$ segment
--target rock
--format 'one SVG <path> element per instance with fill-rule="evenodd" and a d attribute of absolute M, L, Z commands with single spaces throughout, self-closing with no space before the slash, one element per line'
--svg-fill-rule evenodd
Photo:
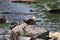
<path fill-rule="evenodd" d="M 21 39 L 19 40 L 30 40 L 31 37 L 27 37 L 22 36 L 18 37 Z M 45 39 L 41 39 L 37 38 L 36 40 L 43 40 Z M 50 39 L 48 40 L 52 40 L 54 39 Z"/>
<path fill-rule="evenodd" d="M 4 39 L 11 40 L 10 37 L 10 35 L 0 35 L 0 39 L 3 40 L 3 36 L 4 37 L 6 38 Z M 31 37 L 19 36 L 19 39 L 22 40 L 30 40 Z M 36 40 L 43 40 L 45 39 L 41 39 L 37 38 Z M 52 40 L 54 39 L 50 39 L 48 40 Z"/>
<path fill-rule="evenodd" d="M 4 30 L 6 29 L 0 29 L 0 35 L 4 35 L 6 31 Z"/>
<path fill-rule="evenodd" d="M 24 31 L 23 28 L 24 28 L 28 25 L 25 23 L 24 24 L 18 25 L 16 25 L 13 29 L 12 27 L 12 31 L 16 33 L 17 32 L 23 32 Z"/>
<path fill-rule="evenodd" d="M 2 28 L 4 29 L 0 28 L 0 35 L 6 35 L 11 34 L 11 30 L 7 29 Z"/>
<path fill-rule="evenodd" d="M 49 37 L 50 37 L 54 40 L 60 40 L 60 32 L 51 32 L 53 31 L 49 32 Z"/>
<path fill-rule="evenodd" d="M 20 36 L 20 40 L 30 40 L 31 37 L 26 37 Z M 35 39 L 38 40 L 43 40 L 41 39 Z"/>
<path fill-rule="evenodd" d="M 49 36 L 48 38 L 49 32 L 46 28 L 42 27 L 44 26 L 32 25 L 28 25 L 28 27 L 27 25 L 25 29 L 24 27 L 24 31 L 26 32 L 26 36 L 30 36 L 32 38 L 29 40 L 36 40 L 36 38 L 41 38 L 47 40 L 51 39 Z"/>
<path fill-rule="evenodd" d="M 3 40 L 10 40 L 10 35 L 0 35 L 0 39 Z"/>
<path fill-rule="evenodd" d="M 43 26 L 35 25 L 29 25 L 25 23 L 23 24 L 17 25 L 16 27 L 11 30 L 15 33 L 18 32 L 20 32 L 21 35 L 22 32 L 26 34 L 23 35 L 30 37 L 34 37 L 39 38 L 37 37 L 44 38 L 49 38 L 45 36 L 49 35 L 49 31 L 45 28 Z"/>
<path fill-rule="evenodd" d="M 38 34 L 41 35 L 43 33 L 44 33 L 48 32 L 48 30 L 42 26 L 34 25 L 27 25 L 25 22 L 24 24 L 18 25 L 11 30 L 15 32 L 20 32 L 18 31 L 22 32 L 26 32 L 26 35 L 30 36 L 34 35 L 34 36 Z M 48 34 L 49 33 L 47 33 L 47 34 Z"/>
<path fill-rule="evenodd" d="M 39 34 L 40 35 L 43 33 L 48 32 L 48 30 L 46 28 L 38 26 L 39 25 L 28 25 L 24 30 L 26 31 L 26 35 L 30 36 L 34 36 Z"/>
<path fill-rule="evenodd" d="M 0 23 L 3 24 L 1 23 L 6 23 L 6 21 L 5 16 L 2 16 L 1 14 L 0 19 Z"/>

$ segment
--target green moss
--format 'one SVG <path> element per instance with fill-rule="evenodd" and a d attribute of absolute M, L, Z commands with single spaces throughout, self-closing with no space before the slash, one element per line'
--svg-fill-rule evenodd
<path fill-rule="evenodd" d="M 0 28 L 9 28 L 11 26 L 8 24 L 0 24 Z"/>
<path fill-rule="evenodd" d="M 26 35 L 26 34 L 25 30 L 24 32 L 19 33 L 22 35 Z"/>

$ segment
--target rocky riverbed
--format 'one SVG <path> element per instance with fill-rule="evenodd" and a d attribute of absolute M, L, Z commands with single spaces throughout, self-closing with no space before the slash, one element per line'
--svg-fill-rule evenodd
<path fill-rule="evenodd" d="M 0 28 L 0 40 L 11 40 L 11 30 L 9 29 Z M 18 40 L 30 40 L 31 37 L 21 36 L 17 37 L 20 39 Z M 43 39 L 38 39 L 38 38 L 35 40 L 45 40 Z M 51 38 L 50 40 L 52 40 Z"/>
<path fill-rule="evenodd" d="M 4 38 L 7 40 L 11 40 L 10 37 L 10 35 L 0 35 L 0 40 L 4 40 Z M 31 37 L 27 37 L 21 36 L 20 35 L 19 40 L 30 40 Z M 43 39 L 38 39 L 38 38 L 35 40 L 45 40 Z M 50 39 L 48 40 L 53 40 L 51 39 Z"/>

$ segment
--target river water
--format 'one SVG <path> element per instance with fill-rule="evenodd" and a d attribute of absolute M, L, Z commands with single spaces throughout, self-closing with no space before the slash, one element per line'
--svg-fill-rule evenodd
<path fill-rule="evenodd" d="M 41 20 L 41 22 L 37 22 L 37 24 L 45 26 L 49 31 L 60 31 L 60 14 L 54 14 L 50 13 L 52 14 L 44 12 L 39 12 L 39 14 L 33 16 L 37 17 L 35 18 Z M 1 9 L 0 10 L 3 10 L 11 12 L 24 12 L 22 13 L 26 12 L 24 13 L 30 13 L 30 9 L 34 9 L 35 10 L 34 8 L 31 8 L 30 4 L 28 4 L 30 5 L 26 4 L 22 3 L 24 4 L 20 3 L 22 4 L 16 3 L 9 4 L 11 3 L 7 4 L 4 5 L 4 2 L 3 5 L 1 3 L 0 5 Z M 3 8 L 2 7 L 2 6 L 6 6 Z M 18 5 L 17 6 L 17 4 L 18 4 Z M 8 7 L 8 5 L 9 5 L 9 6 Z M 5 9 L 4 10 L 4 8 L 5 8 Z M 22 17 L 23 17 L 23 16 L 22 15 Z"/>
<path fill-rule="evenodd" d="M 60 31 L 60 14 L 53 14 L 42 12 L 39 13 L 41 14 L 36 15 L 37 19 L 40 19 L 41 21 L 42 22 L 37 22 L 38 24 L 42 24 L 43 25 L 50 31 Z"/>

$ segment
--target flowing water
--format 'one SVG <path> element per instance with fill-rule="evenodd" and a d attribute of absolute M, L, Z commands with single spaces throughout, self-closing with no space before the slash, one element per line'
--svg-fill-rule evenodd
<path fill-rule="evenodd" d="M 53 14 L 42 12 L 39 13 L 41 14 L 36 15 L 37 19 L 40 19 L 41 21 L 42 22 L 37 22 L 38 24 L 42 24 L 43 25 L 50 31 L 60 31 L 60 14 Z"/>
<path fill-rule="evenodd" d="M 41 22 L 37 22 L 37 24 L 39 24 L 39 25 L 44 25 L 49 31 L 52 31 L 53 30 L 53 31 L 60 31 L 60 14 L 52 14 L 52 13 L 50 14 L 50 13 L 46 13 L 46 12 L 39 12 L 39 14 L 35 15 L 36 16 L 36 19 L 38 19 L 41 20 Z M 31 8 L 31 6 L 27 4 L 24 4 L 24 3 L 11 3 L 11 4 L 9 3 L 7 4 L 0 5 L 1 6 L 1 9 L 0 10 L 2 10 L 2 9 L 6 11 L 9 11 L 9 12 L 23 12 L 23 13 L 30 13 L 30 9 L 34 10 L 33 9 L 35 10 L 34 8 Z M 7 6 L 6 9 L 2 8 L 2 6 Z M 7 16 L 9 16 L 7 15 Z M 17 5 L 18 4 L 18 5 Z M 8 5 L 8 6 L 7 5 Z M 38 8 L 38 7 L 37 8 Z M 22 17 L 23 17 L 23 16 Z"/>
<path fill-rule="evenodd" d="M 41 20 L 41 22 L 37 22 L 38 24 L 43 25 L 50 31 L 59 31 L 60 33 L 60 13 L 53 13 L 43 12 L 39 12 L 39 14 L 37 15 L 35 15 L 37 19 Z M 56 2 L 51 2 L 53 3 L 50 3 L 49 7 L 53 9 L 58 8 L 59 10 L 60 6 L 60 2 L 54 3 Z M 44 5 L 44 2 L 42 5 L 41 3 L 39 7 L 38 5 L 37 8 L 41 7 L 40 10 L 43 9 L 44 9 L 44 6 L 43 7 L 43 8 L 41 6 Z M 46 2 L 46 4 L 47 4 L 47 3 Z"/>

